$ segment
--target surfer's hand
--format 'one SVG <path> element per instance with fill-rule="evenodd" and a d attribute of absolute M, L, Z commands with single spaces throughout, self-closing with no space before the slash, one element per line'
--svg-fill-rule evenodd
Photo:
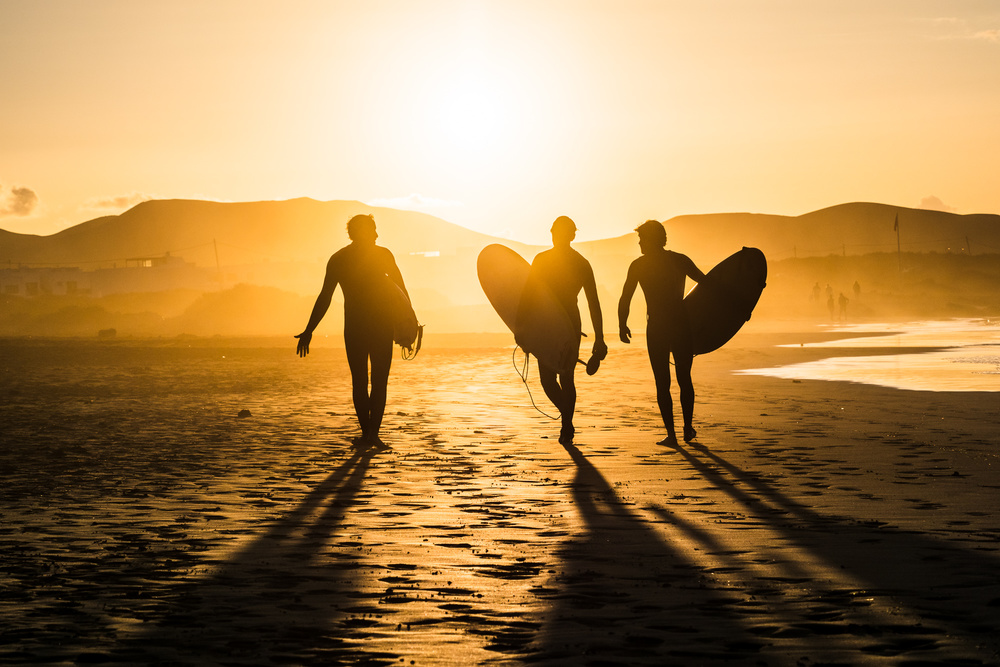
<path fill-rule="evenodd" d="M 295 336 L 298 340 L 296 353 L 301 357 L 305 357 L 309 352 L 309 345 L 311 341 L 312 333 L 310 332 L 303 332 Z"/>
<path fill-rule="evenodd" d="M 602 337 L 593 344 L 592 354 L 602 360 L 606 357 L 608 351 L 608 347 Z"/>
<path fill-rule="evenodd" d="M 631 333 L 630 329 L 627 326 L 623 325 L 620 328 L 619 338 L 622 342 L 627 344 L 630 343 Z"/>

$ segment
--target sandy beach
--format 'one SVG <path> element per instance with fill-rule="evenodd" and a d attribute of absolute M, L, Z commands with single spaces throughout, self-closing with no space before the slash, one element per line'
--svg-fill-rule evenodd
<path fill-rule="evenodd" d="M 778 366 L 831 356 L 825 348 L 776 347 L 832 337 L 820 331 L 777 333 L 747 329 L 723 349 L 695 360 L 697 444 L 665 448 L 644 346 L 615 344 L 597 376 L 579 374 L 575 445 L 559 445 L 557 425 L 534 410 L 512 363 L 512 346 L 445 349 L 432 343 L 413 362 L 394 361 L 384 433 L 389 451 L 352 449 L 355 429 L 344 350 L 316 341 L 308 359 L 296 358 L 291 337 L 285 347 L 213 339 L 144 341 L 9 340 L 0 342 L 0 471 L 0 664 L 259 664 L 866 665 L 997 664 L 1000 660 L 1000 450 L 1000 393 L 909 391 L 858 384 L 737 375 L 735 370 Z M 546 407 L 533 366 L 530 381 L 538 405 Z"/>

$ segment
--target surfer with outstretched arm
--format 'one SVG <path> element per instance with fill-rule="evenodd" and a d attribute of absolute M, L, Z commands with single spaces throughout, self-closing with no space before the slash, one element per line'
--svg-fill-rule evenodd
<path fill-rule="evenodd" d="M 582 288 L 586 296 L 594 333 L 593 356 L 598 360 L 605 358 L 607 348 L 603 335 L 603 322 L 593 270 L 589 262 L 569 244 L 575 239 L 577 229 L 573 220 L 565 216 L 561 216 L 553 222 L 551 229 L 553 248 L 539 253 L 532 262 L 522 304 L 522 312 L 531 312 L 532 286 L 540 284 L 546 286 L 570 318 L 575 336 L 572 346 L 572 355 L 563 368 L 554 368 L 539 360 L 539 379 L 547 397 L 561 412 L 560 444 L 572 444 L 575 433 L 573 419 L 577 395 L 574 375 L 582 337 L 581 320 L 578 304 L 578 295 Z"/>
<path fill-rule="evenodd" d="M 650 219 L 636 228 L 642 256 L 633 261 L 629 268 L 618 307 L 620 340 L 625 343 L 630 343 L 631 332 L 627 324 L 631 301 L 637 285 L 642 287 L 647 307 L 647 349 L 655 381 L 658 405 L 668 436 L 658 444 L 677 445 L 670 391 L 670 355 L 673 355 L 684 423 L 683 438 L 688 443 L 697 436 L 693 424 L 694 391 L 691 373 L 693 358 L 691 331 L 683 302 L 686 276 L 700 283 L 706 277 L 686 255 L 666 250 L 666 233 L 662 223 Z"/>
<path fill-rule="evenodd" d="M 348 220 L 347 231 L 351 243 L 333 254 L 328 262 L 324 282 L 304 331 L 298 335 L 297 354 L 301 357 L 307 356 L 313 332 L 329 309 L 335 288 L 340 284 L 344 299 L 344 338 L 348 362 L 352 377 L 353 401 L 362 436 L 354 440 L 356 445 L 384 447 L 379 434 L 386 403 L 388 377 L 392 360 L 393 322 L 384 287 L 386 277 L 406 293 L 402 277 L 391 251 L 375 243 L 378 236 L 373 215 L 357 215 Z"/>

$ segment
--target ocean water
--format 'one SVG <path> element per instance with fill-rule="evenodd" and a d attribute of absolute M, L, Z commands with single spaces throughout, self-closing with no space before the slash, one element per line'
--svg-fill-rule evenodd
<path fill-rule="evenodd" d="M 843 334 L 843 338 L 800 346 L 828 350 L 831 356 L 820 360 L 772 368 L 745 369 L 737 373 L 797 380 L 820 380 L 862 383 L 909 390 L 944 392 L 1000 392 L 1000 320 L 974 319 L 955 319 L 951 320 L 831 327 L 829 331 Z"/>

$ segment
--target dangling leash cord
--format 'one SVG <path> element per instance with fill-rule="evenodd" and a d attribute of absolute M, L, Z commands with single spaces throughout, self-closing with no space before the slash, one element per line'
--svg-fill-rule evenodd
<path fill-rule="evenodd" d="M 415 359 L 421 348 L 424 325 L 418 325 L 417 330 L 417 339 L 414 348 L 409 348 L 409 349 L 401 346 L 401 358 L 406 361 L 411 361 Z"/>
<path fill-rule="evenodd" d="M 516 346 L 512 352 L 512 363 L 515 369 L 522 381 L 527 391 L 532 405 L 539 413 L 552 420 L 560 419 L 560 417 L 550 415 L 540 409 L 535 402 L 532 395 L 528 381 L 529 354 L 525 352 L 523 367 L 519 369 L 516 360 L 516 353 L 520 346 Z"/>

